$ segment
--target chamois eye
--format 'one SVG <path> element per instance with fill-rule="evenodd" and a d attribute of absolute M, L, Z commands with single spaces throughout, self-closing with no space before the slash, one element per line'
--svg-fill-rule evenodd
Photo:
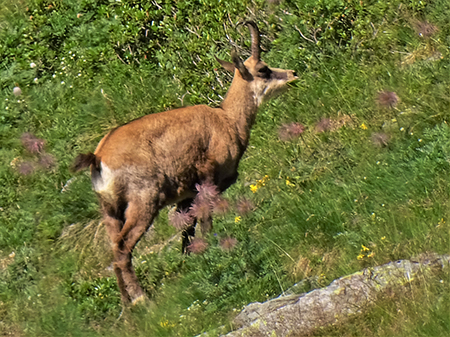
<path fill-rule="evenodd" d="M 269 78 L 271 73 L 272 73 L 272 72 L 269 67 L 265 66 L 261 68 L 258 71 L 259 78 L 260 77 L 265 78 Z"/>

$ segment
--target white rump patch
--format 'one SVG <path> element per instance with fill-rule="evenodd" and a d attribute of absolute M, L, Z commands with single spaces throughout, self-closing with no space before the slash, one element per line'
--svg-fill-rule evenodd
<path fill-rule="evenodd" d="M 100 194 L 112 194 L 113 192 L 114 179 L 114 175 L 111 169 L 102 162 L 100 162 L 101 171 L 93 170 L 92 175 L 92 179 L 93 187 L 96 192 Z"/>

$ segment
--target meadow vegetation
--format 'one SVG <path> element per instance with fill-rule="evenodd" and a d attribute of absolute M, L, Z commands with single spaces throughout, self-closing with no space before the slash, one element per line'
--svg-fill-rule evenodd
<path fill-rule="evenodd" d="M 164 0 L 55 0 L 3 0 L 0 9 L 0 315 L 0 336 L 191 336 L 225 325 L 247 303 L 274 298 L 302 279 L 305 291 L 329 284 L 333 279 L 367 267 L 431 252 L 449 254 L 450 172 L 450 9 L 449 0 L 286 0 L 282 1 Z M 218 106 L 232 79 L 215 60 L 214 55 L 228 60 L 232 46 L 244 57 L 249 56 L 249 32 L 236 22 L 254 18 L 262 33 L 263 60 L 275 67 L 296 70 L 300 77 L 287 93 L 261 107 L 249 147 L 239 166 L 239 180 L 225 194 L 231 210 L 215 217 L 213 232 L 205 238 L 208 248 L 183 257 L 176 228 L 169 223 L 169 210 L 164 210 L 136 250 L 134 262 L 139 279 L 154 304 L 148 308 L 136 308 L 123 312 L 111 262 L 111 254 L 88 173 L 72 174 L 69 168 L 77 154 L 92 151 L 109 129 L 144 115 L 190 104 L 204 103 Z M 449 336 L 449 271 L 443 271 L 433 280 L 414 280 L 406 291 L 394 291 L 380 298 L 380 304 L 347 324 L 319 332 L 317 336 Z"/>

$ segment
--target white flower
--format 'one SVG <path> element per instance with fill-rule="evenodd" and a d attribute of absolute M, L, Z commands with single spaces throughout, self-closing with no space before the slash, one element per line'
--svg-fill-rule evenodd
<path fill-rule="evenodd" d="M 63 81 L 61 81 L 61 84 L 64 85 L 66 83 Z"/>
<path fill-rule="evenodd" d="M 20 96 L 22 94 L 22 90 L 18 87 L 14 87 L 13 90 L 13 94 L 16 96 Z"/>
<path fill-rule="evenodd" d="M 37 83 L 38 83 L 38 78 L 34 78 L 34 82 Z"/>
<path fill-rule="evenodd" d="M 30 65 L 31 68 L 35 68 L 36 66 L 37 65 L 33 62 L 31 62 Z"/>

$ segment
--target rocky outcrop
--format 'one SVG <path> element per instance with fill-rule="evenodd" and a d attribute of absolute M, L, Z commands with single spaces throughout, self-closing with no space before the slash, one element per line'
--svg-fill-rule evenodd
<path fill-rule="evenodd" d="M 450 255 L 443 255 L 429 254 L 410 260 L 400 260 L 371 268 L 367 268 L 359 272 L 335 280 L 327 287 L 302 294 L 293 294 L 276 298 L 263 303 L 253 303 L 248 305 L 233 321 L 236 330 L 225 335 L 227 337 L 257 337 L 268 336 L 272 337 L 297 336 L 307 335 L 322 327 L 333 324 L 345 322 L 351 316 L 359 313 L 371 306 L 379 293 L 388 288 L 402 286 L 410 282 L 419 275 L 430 276 L 432 269 L 441 269 L 450 265 Z"/>

